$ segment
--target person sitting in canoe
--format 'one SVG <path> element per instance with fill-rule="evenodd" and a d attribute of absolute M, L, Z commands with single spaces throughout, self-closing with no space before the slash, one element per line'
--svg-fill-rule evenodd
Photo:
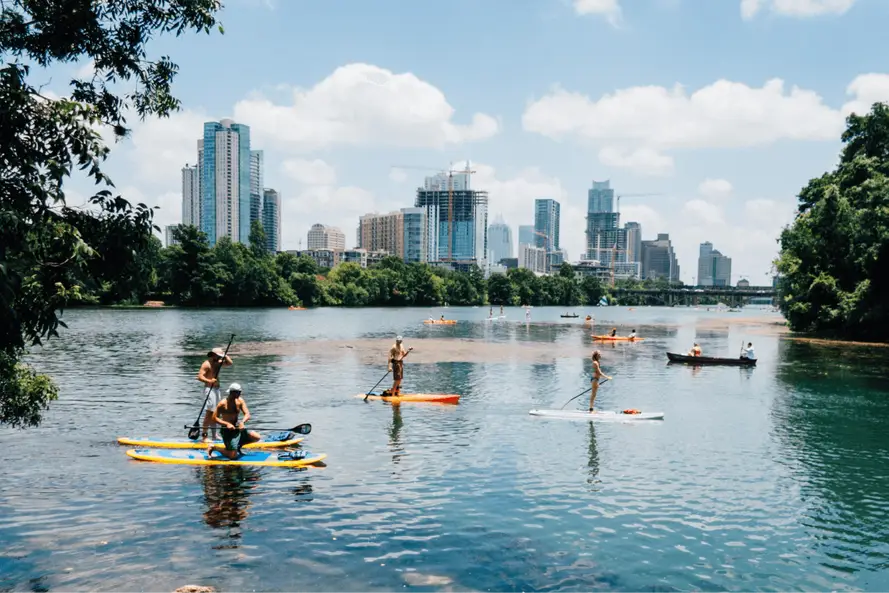
<path fill-rule="evenodd" d="M 698 357 L 702 355 L 702 351 L 698 343 L 694 343 L 693 348 L 689 351 L 688 355 L 691 356 Z"/>
<path fill-rule="evenodd" d="M 612 337 L 616 337 L 617 329 L 618 328 L 612 328 L 610 336 Z"/>
<path fill-rule="evenodd" d="M 403 377 L 403 360 L 413 348 L 406 349 L 405 351 L 402 344 L 403 340 L 401 335 L 396 337 L 395 344 L 390 348 L 388 360 L 388 370 L 393 373 L 393 385 L 391 389 L 383 392 L 382 396 L 397 397 L 400 393 L 400 388 Z"/>
<path fill-rule="evenodd" d="M 604 374 L 601 370 L 599 360 L 600 362 L 601 355 L 599 351 L 595 350 L 592 354 L 592 360 L 593 372 L 591 380 L 591 393 L 589 407 L 589 411 L 591 414 L 594 410 L 594 403 L 597 393 L 600 379 L 602 378 L 611 379 L 611 377 Z"/>
<path fill-rule="evenodd" d="M 208 444 L 212 440 L 207 434 L 212 424 L 211 419 L 213 411 L 222 399 L 220 394 L 218 376 L 221 366 L 231 366 L 233 362 L 230 356 L 226 355 L 222 349 L 217 347 L 207 353 L 207 358 L 202 364 L 197 375 L 197 379 L 206 385 L 205 397 L 206 401 L 206 411 L 203 423 L 202 437 L 204 442 Z M 216 429 L 212 428 L 214 439 L 216 435 Z"/>
<path fill-rule="evenodd" d="M 592 317 L 589 315 L 587 315 L 585 319 L 585 321 L 589 322 L 590 320 L 591 322 Z"/>
<path fill-rule="evenodd" d="M 440 318 L 440 321 L 443 322 L 445 321 L 445 316 L 442 314 Z"/>
<path fill-rule="evenodd" d="M 234 383 L 229 386 L 227 396 L 213 409 L 212 416 L 213 421 L 222 425 L 221 434 L 224 448 L 220 449 L 212 443 L 208 446 L 207 455 L 209 459 L 215 450 L 226 457 L 233 460 L 238 458 L 241 454 L 241 448 L 246 445 L 261 440 L 260 434 L 253 431 L 249 431 L 243 427 L 251 416 L 248 408 L 241 396 L 241 387 L 238 383 Z M 238 421 L 239 413 L 245 414 L 243 420 Z"/>
<path fill-rule="evenodd" d="M 629 335 L 628 338 L 630 340 L 635 340 L 637 336 L 636 331 L 634 328 Z"/>
<path fill-rule="evenodd" d="M 752 342 L 748 342 L 747 347 L 742 351 L 741 358 L 743 359 L 756 360 L 754 349 L 752 343 Z"/>

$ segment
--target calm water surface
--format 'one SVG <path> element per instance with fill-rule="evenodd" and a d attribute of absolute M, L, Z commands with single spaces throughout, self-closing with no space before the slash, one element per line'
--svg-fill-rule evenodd
<path fill-rule="evenodd" d="M 424 326 L 420 320 L 441 310 L 73 311 L 64 316 L 71 329 L 32 359 L 59 382 L 62 395 L 38 430 L 0 430 L 4 454 L 0 484 L 0 590 L 171 590 L 186 584 L 212 585 L 219 590 L 424 591 L 668 591 L 889 590 L 889 400 L 886 350 L 831 348 L 781 338 L 770 324 L 779 318 L 764 311 L 731 314 L 683 309 L 594 309 L 601 326 L 636 327 L 644 343 L 602 345 L 604 370 L 616 378 L 600 388 L 599 405 L 605 409 L 635 408 L 665 412 L 665 421 L 642 424 L 596 424 L 530 417 L 530 408 L 556 408 L 588 386 L 589 360 L 558 353 L 592 343 L 580 320 L 561 320 L 559 310 L 536 308 L 529 326 L 521 309 L 508 309 L 505 322 L 486 322 L 487 308 L 447 309 L 457 326 Z M 304 448 L 328 454 L 325 469 L 191 467 L 134 462 L 115 441 L 117 436 L 181 437 L 202 403 L 195 375 L 207 347 L 224 345 L 232 331 L 240 342 L 267 341 L 270 354 L 235 356 L 235 367 L 223 369 L 222 382 L 240 381 L 256 422 L 284 426 L 312 422 Z M 363 402 L 353 396 L 371 387 L 386 370 L 349 355 L 311 356 L 274 348 L 277 341 L 376 339 L 384 352 L 396 332 L 420 350 L 423 338 L 472 338 L 500 343 L 549 345 L 555 357 L 548 364 L 511 359 L 406 365 L 406 389 L 463 394 L 459 406 Z M 686 351 L 697 340 L 708 355 L 735 356 L 746 340 L 753 340 L 760 360 L 756 369 L 666 365 L 665 350 Z"/>

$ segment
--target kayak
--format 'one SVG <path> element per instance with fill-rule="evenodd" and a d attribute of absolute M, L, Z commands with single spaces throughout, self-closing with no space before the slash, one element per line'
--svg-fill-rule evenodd
<path fill-rule="evenodd" d="M 650 420 L 661 420 L 665 417 L 663 412 L 645 412 L 630 414 L 624 412 L 610 411 L 596 411 L 591 413 L 586 411 L 572 410 L 530 410 L 529 414 L 539 416 L 552 418 L 594 421 L 609 421 L 620 422 Z"/>
<path fill-rule="evenodd" d="M 428 402 L 448 404 L 457 404 L 461 395 L 453 394 L 413 394 L 403 393 L 397 397 L 387 396 L 375 393 L 367 396 L 367 400 L 380 400 L 397 403 L 406 402 Z M 366 394 L 358 394 L 358 397 L 364 398 Z"/>
<path fill-rule="evenodd" d="M 563 315 L 565 314 L 559 316 L 562 318 L 577 318 L 580 316 L 578 315 Z"/>
<path fill-rule="evenodd" d="M 288 307 L 288 310 L 308 310 L 304 307 L 295 307 L 292 306 Z"/>
<path fill-rule="evenodd" d="M 146 447 L 180 449 L 206 449 L 208 444 L 198 440 L 155 439 L 119 437 L 117 440 L 119 444 L 138 447 Z M 305 439 L 301 437 L 286 438 L 293 433 L 275 433 L 266 436 L 261 441 L 244 445 L 243 449 L 258 449 L 281 448 L 296 445 Z M 213 444 L 222 445 L 222 440 L 216 439 Z"/>
<path fill-rule="evenodd" d="M 644 338 L 638 337 L 615 336 L 605 335 L 592 335 L 593 340 L 606 341 L 644 341 Z"/>
<path fill-rule="evenodd" d="M 299 467 L 314 464 L 326 458 L 326 454 L 313 454 L 307 451 L 272 452 L 268 451 L 255 451 L 245 452 L 237 460 L 229 460 L 216 451 L 212 458 L 208 458 L 206 451 L 200 451 L 169 449 L 130 449 L 125 452 L 129 457 L 142 461 L 171 464 L 198 465 L 238 465 L 288 467 Z"/>
<path fill-rule="evenodd" d="M 425 325 L 426 324 L 439 324 L 446 325 L 455 324 L 458 322 L 455 320 L 424 320 Z"/>
<path fill-rule="evenodd" d="M 679 362 L 697 365 L 703 365 L 707 364 L 712 365 L 756 366 L 756 359 L 740 358 L 721 358 L 698 356 L 693 356 L 667 352 L 667 357 L 670 362 Z"/>

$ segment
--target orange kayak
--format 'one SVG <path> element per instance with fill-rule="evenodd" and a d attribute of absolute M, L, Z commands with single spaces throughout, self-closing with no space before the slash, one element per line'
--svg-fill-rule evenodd
<path fill-rule="evenodd" d="M 385 396 L 378 394 L 372 394 L 366 397 L 368 400 L 373 399 L 386 401 L 395 403 L 408 402 L 427 402 L 449 404 L 457 404 L 461 396 L 456 394 L 413 394 L 403 393 L 397 397 Z M 358 397 L 364 398 L 366 394 L 358 394 Z"/>
<path fill-rule="evenodd" d="M 458 322 L 455 320 L 424 320 L 425 325 L 426 324 L 455 324 Z"/>
<path fill-rule="evenodd" d="M 644 341 L 644 338 L 636 337 L 634 338 L 622 336 L 596 335 L 592 335 L 593 340 L 606 341 Z"/>

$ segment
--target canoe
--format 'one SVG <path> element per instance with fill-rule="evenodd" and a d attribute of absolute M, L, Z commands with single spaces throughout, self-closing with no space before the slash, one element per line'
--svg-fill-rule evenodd
<path fill-rule="evenodd" d="M 591 413 L 586 411 L 576 410 L 535 410 L 529 412 L 530 415 L 552 418 L 576 420 L 622 422 L 653 420 L 661 420 L 665 417 L 663 412 L 642 412 L 633 414 L 615 411 L 595 411 Z"/>
<path fill-rule="evenodd" d="M 288 310 L 308 310 L 304 307 L 295 307 L 292 306 L 288 307 Z"/>
<path fill-rule="evenodd" d="M 670 362 L 675 362 L 699 365 L 723 365 L 746 366 L 756 366 L 756 359 L 739 358 L 720 358 L 700 356 L 692 356 L 675 353 L 667 352 L 667 357 Z"/>
<path fill-rule="evenodd" d="M 285 452 L 263 451 L 255 451 L 245 452 L 237 460 L 230 460 L 215 452 L 212 458 L 208 458 L 206 451 L 200 451 L 173 449 L 130 449 L 125 452 L 130 457 L 138 460 L 158 463 L 192 465 L 221 465 L 289 467 L 300 467 L 315 464 L 326 458 L 327 454 L 316 454 L 306 451 L 291 451 Z"/>
<path fill-rule="evenodd" d="M 580 316 L 576 315 L 560 315 L 561 318 L 577 318 Z"/>
<path fill-rule="evenodd" d="M 424 320 L 425 325 L 426 324 L 439 324 L 446 325 L 455 324 L 458 322 L 455 320 Z"/>
<path fill-rule="evenodd" d="M 597 335 L 596 335 L 592 335 L 592 339 L 600 341 L 644 341 L 644 338 L 638 337 L 633 338 L 624 336 Z"/>
<path fill-rule="evenodd" d="M 369 400 L 380 400 L 393 403 L 412 402 L 427 402 L 449 404 L 457 404 L 461 396 L 456 394 L 416 394 L 402 393 L 399 397 L 384 396 L 380 394 L 374 393 L 366 397 Z M 357 397 L 365 398 L 365 394 L 358 394 Z"/>
<path fill-rule="evenodd" d="M 206 450 L 208 444 L 204 443 L 200 440 L 176 439 L 160 439 L 138 438 L 118 437 L 117 442 L 122 445 L 146 448 L 194 449 L 201 449 Z M 264 436 L 264 440 L 246 445 L 242 449 L 259 449 L 282 448 L 299 444 L 304 439 L 301 437 L 283 439 L 270 437 L 276 437 L 281 433 L 276 433 L 273 435 Z M 218 439 L 213 443 L 220 446 L 224 443 Z"/>

